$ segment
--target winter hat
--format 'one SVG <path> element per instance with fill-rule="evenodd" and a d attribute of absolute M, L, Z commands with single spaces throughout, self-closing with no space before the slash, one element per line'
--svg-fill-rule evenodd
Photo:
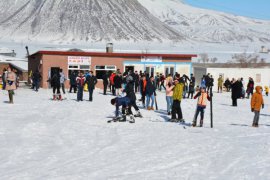
<path fill-rule="evenodd" d="M 116 101 L 116 98 L 112 98 L 114 99 L 111 99 L 111 104 L 114 105 L 115 105 Z"/>

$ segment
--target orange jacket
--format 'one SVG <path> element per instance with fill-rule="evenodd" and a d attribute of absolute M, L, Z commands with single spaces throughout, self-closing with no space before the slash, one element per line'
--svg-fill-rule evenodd
<path fill-rule="evenodd" d="M 256 93 L 254 93 L 251 99 L 251 108 L 255 110 L 256 111 L 260 111 L 261 108 L 264 103 L 263 97 L 261 92 L 259 91 L 263 88 L 260 86 L 256 86 L 255 91 L 256 89 Z"/>
<path fill-rule="evenodd" d="M 194 99 L 198 98 L 197 106 L 204 107 L 206 107 L 207 103 L 207 99 L 209 102 L 211 99 L 208 94 L 209 93 L 203 92 L 205 93 L 199 92 L 195 95 Z"/>

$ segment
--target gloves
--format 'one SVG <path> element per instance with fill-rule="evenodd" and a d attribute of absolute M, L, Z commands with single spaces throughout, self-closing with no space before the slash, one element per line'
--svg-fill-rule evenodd
<path fill-rule="evenodd" d="M 262 104 L 262 109 L 264 109 L 264 104 Z"/>
<path fill-rule="evenodd" d="M 251 111 L 254 112 L 254 108 L 252 108 Z"/>

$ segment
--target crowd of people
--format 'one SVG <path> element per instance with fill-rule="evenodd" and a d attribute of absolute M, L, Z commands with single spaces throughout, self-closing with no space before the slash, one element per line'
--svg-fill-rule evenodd
<path fill-rule="evenodd" d="M 169 121 L 174 122 L 184 122 L 181 106 L 181 101 L 186 98 L 197 99 L 197 106 L 192 125 L 197 127 L 197 118 L 200 113 L 200 121 L 199 126 L 203 127 L 204 113 L 207 104 L 207 100 L 211 101 L 211 96 L 212 88 L 214 85 L 214 78 L 209 74 L 203 76 L 199 85 L 195 86 L 195 78 L 192 73 L 189 78 L 186 74 L 181 75 L 177 72 L 173 75 L 169 74 L 165 75 L 158 73 L 154 76 L 142 71 L 138 72 L 129 71 L 121 73 L 119 69 L 115 72 L 110 72 L 104 73 L 102 77 L 103 81 L 103 94 L 106 96 L 109 90 L 114 97 L 110 103 L 116 106 L 115 116 L 114 120 L 121 120 L 125 121 L 127 115 L 131 116 L 131 119 L 135 120 L 131 108 L 133 107 L 136 112 L 135 117 L 143 117 L 136 103 L 136 93 L 140 93 L 140 100 L 142 103 L 142 107 L 150 111 L 157 109 L 156 98 L 157 94 L 156 91 L 161 91 L 164 89 L 166 95 L 167 113 L 171 117 Z M 262 87 L 258 86 L 255 88 L 253 79 L 250 77 L 246 87 L 243 78 L 229 80 L 228 78 L 224 81 L 222 76 L 220 76 L 217 81 L 217 92 L 222 93 L 224 87 L 228 93 L 231 91 L 232 106 L 237 106 L 237 99 L 244 98 L 250 98 L 252 95 L 251 106 L 252 110 L 255 114 L 253 126 L 258 127 L 260 108 L 264 108 L 264 104 L 262 94 Z M 83 101 L 83 94 L 86 89 L 89 93 L 89 101 L 93 102 L 93 93 L 98 80 L 92 71 L 82 72 L 78 72 L 72 71 L 69 75 L 69 80 L 70 86 L 69 93 L 77 93 L 77 101 Z M 62 100 L 61 91 L 65 95 L 65 83 L 67 79 L 62 69 L 52 72 L 48 80 L 49 87 L 51 87 L 53 91 L 53 100 Z M 13 103 L 13 99 L 14 91 L 17 87 L 17 75 L 13 72 L 11 66 L 7 70 L 5 69 L 2 75 L 3 89 L 7 89 L 9 96 L 9 103 Z M 31 75 L 32 89 L 38 91 L 42 77 L 39 71 L 37 70 Z M 265 90 L 266 94 L 268 97 L 269 89 L 266 85 Z M 119 109 L 122 105 L 122 116 L 120 116 Z M 255 94 L 253 94 L 254 90 L 255 89 Z"/>

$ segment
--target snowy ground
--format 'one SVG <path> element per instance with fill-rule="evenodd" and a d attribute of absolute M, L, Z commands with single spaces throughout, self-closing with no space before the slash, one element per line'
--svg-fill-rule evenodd
<path fill-rule="evenodd" d="M 159 111 L 153 112 L 142 111 L 144 118 L 136 120 L 136 124 L 122 123 L 107 124 L 108 117 L 113 115 L 114 107 L 109 104 L 110 96 L 103 96 L 98 89 L 94 95 L 94 102 L 85 101 L 79 103 L 75 101 L 75 94 L 67 94 L 67 100 L 60 102 L 56 102 L 49 100 L 51 96 L 51 90 L 42 90 L 37 93 L 27 89 L 19 89 L 16 93 L 14 106 L 6 103 L 8 97 L 6 91 L 0 91 L 0 179 L 7 180 L 54 180 L 107 179 L 148 179 L 155 180 L 172 179 L 207 180 L 212 179 L 223 180 L 263 180 L 270 179 L 270 123 L 269 98 L 265 97 L 266 107 L 262 112 L 259 129 L 250 127 L 253 115 L 250 111 L 249 100 L 238 100 L 239 108 L 230 107 L 231 102 L 229 94 L 214 94 L 214 129 L 209 128 L 209 105 L 206 111 L 205 128 L 193 128 L 165 121 L 168 117 L 165 110 L 165 93 L 158 93 Z M 196 100 L 183 100 L 182 105 L 184 117 L 187 122 L 191 122 L 195 109 Z M 88 99 L 86 92 L 84 98 Z"/>

